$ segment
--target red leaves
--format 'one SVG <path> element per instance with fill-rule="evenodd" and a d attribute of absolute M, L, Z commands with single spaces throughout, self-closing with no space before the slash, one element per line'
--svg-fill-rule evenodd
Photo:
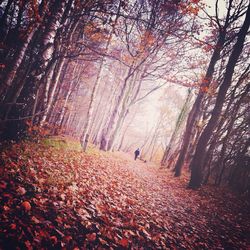
<path fill-rule="evenodd" d="M 4 181 L 1 181 L 0 184 L 0 189 L 6 189 L 7 185 L 8 184 Z"/>
<path fill-rule="evenodd" d="M 197 4 L 201 1 L 199 0 L 192 0 L 190 1 L 194 4 Z"/>
<path fill-rule="evenodd" d="M 28 201 L 24 201 L 21 205 L 22 208 L 27 212 L 31 210 L 31 206 L 29 202 Z"/>
<path fill-rule="evenodd" d="M 39 224 L 41 222 L 34 216 L 32 216 L 31 219 L 32 222 L 36 224 Z"/>
<path fill-rule="evenodd" d="M 9 211 L 10 209 L 8 206 L 4 205 L 3 207 L 3 211 Z"/>
<path fill-rule="evenodd" d="M 72 241 L 72 237 L 68 235 L 69 236 L 65 236 L 63 239 L 63 241 L 67 244 L 68 244 Z"/>
<path fill-rule="evenodd" d="M 96 233 L 90 233 L 92 234 L 87 234 L 86 237 L 88 241 L 95 241 L 96 239 Z"/>
<path fill-rule="evenodd" d="M 209 52 L 213 50 L 214 48 L 214 46 L 209 44 L 205 44 L 207 45 L 203 46 L 203 48 L 205 52 Z"/>
<path fill-rule="evenodd" d="M 128 247 L 129 243 L 128 239 L 124 238 L 122 238 L 118 243 L 122 246 L 126 248 Z"/>
<path fill-rule="evenodd" d="M 26 191 L 25 188 L 22 187 L 18 187 L 17 190 L 16 190 L 18 194 L 23 195 L 27 192 Z"/>
<path fill-rule="evenodd" d="M 18 240 L 17 248 L 38 249 L 54 248 L 71 249 L 95 249 L 100 248 L 115 249 L 130 248 L 141 249 L 145 248 L 156 249 L 175 249 L 214 248 L 213 241 L 219 246 L 228 238 L 232 239 L 231 245 L 236 249 L 244 248 L 246 238 L 228 229 L 237 224 L 237 231 L 244 235 L 250 223 L 246 218 L 246 212 L 240 216 L 241 220 L 237 220 L 238 203 L 234 200 L 233 195 L 223 199 L 223 194 L 215 196 L 212 191 L 206 193 L 196 192 L 185 189 L 187 181 L 185 176 L 177 180 L 172 178 L 172 174 L 167 172 L 160 172 L 153 166 L 147 166 L 129 161 L 129 156 L 120 154 L 115 157 L 111 154 L 102 154 L 88 155 L 56 148 L 52 149 L 40 144 L 27 144 L 19 145 L 15 144 L 12 151 L 2 153 L 5 164 L 3 174 L 0 181 L 0 205 L 0 249 L 2 239 L 6 241 L 8 237 Z M 227 202 L 228 210 L 224 207 L 225 199 Z M 231 214 L 234 208 L 234 216 Z M 210 237 L 211 241 L 205 240 Z M 230 203 L 230 199 L 235 201 Z M 224 239 L 220 240 L 223 235 Z"/>
<path fill-rule="evenodd" d="M 50 239 L 52 243 L 52 245 L 56 245 L 58 241 L 57 237 L 55 236 L 51 236 Z"/>
<path fill-rule="evenodd" d="M 33 250 L 33 248 L 29 240 L 27 240 L 23 243 L 25 244 L 27 250 Z"/>
<path fill-rule="evenodd" d="M 16 228 L 16 224 L 12 223 L 10 226 L 10 229 L 15 230 Z"/>

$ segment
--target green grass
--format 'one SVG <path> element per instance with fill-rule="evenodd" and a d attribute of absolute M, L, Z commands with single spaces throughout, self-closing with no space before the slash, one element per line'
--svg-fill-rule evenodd
<path fill-rule="evenodd" d="M 80 152 L 83 150 L 79 141 L 73 138 L 63 137 L 59 137 L 59 136 L 57 137 L 50 137 L 43 140 L 42 143 L 47 146 L 57 148 L 55 149 L 72 150 Z M 100 153 L 99 149 L 95 146 L 94 145 L 89 143 L 86 153 L 90 155 L 99 155 Z"/>
<path fill-rule="evenodd" d="M 82 149 L 79 141 L 75 140 L 70 138 L 71 139 L 64 137 L 51 137 L 43 140 L 42 143 L 48 146 L 53 147 L 59 149 L 71 150 L 78 151 L 80 152 Z"/>

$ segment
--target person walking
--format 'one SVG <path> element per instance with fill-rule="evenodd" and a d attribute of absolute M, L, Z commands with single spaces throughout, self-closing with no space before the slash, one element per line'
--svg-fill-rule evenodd
<path fill-rule="evenodd" d="M 140 154 L 140 151 L 138 147 L 137 149 L 134 153 L 134 160 L 136 160 Z"/>

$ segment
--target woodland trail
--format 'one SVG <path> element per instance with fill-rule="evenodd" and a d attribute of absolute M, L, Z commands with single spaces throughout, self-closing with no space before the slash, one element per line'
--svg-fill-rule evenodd
<path fill-rule="evenodd" d="M 1 206 L 0 229 L 0 249 L 55 249 L 186 249 L 249 249 L 250 227 L 249 209 L 247 201 L 241 200 L 227 190 L 204 187 L 198 191 L 194 191 L 186 189 L 188 178 L 184 176 L 177 179 L 172 177 L 172 172 L 165 170 L 160 170 L 156 165 L 133 160 L 132 156 L 121 153 L 104 153 L 97 151 L 86 154 L 39 145 L 40 144 L 27 144 L 20 145 L 14 145 L 11 150 L 2 153 L 4 164 L 1 169 L 0 190 L 2 194 L 0 201 Z"/>
<path fill-rule="evenodd" d="M 144 208 L 147 214 L 145 218 L 145 222 L 149 230 L 156 225 L 161 233 L 163 239 L 170 243 L 170 247 L 175 246 L 180 249 L 248 249 L 250 245 L 248 240 L 250 235 L 249 226 L 249 215 L 245 221 L 243 217 L 248 215 L 247 208 L 244 212 L 244 205 L 238 207 L 230 194 L 220 192 L 213 194 L 217 190 L 202 189 L 204 190 L 196 191 L 186 189 L 188 178 L 184 176 L 180 179 L 173 178 L 172 173 L 157 166 L 139 161 L 127 160 L 127 165 L 121 165 L 123 171 L 127 171 L 134 176 L 134 181 L 132 186 L 135 192 L 139 189 L 140 196 L 136 198 L 139 205 L 137 213 L 140 214 L 140 209 Z M 245 222 L 245 229 L 241 228 Z M 124 154 L 119 154 L 121 158 Z M 246 245 L 243 244 L 246 239 Z"/>

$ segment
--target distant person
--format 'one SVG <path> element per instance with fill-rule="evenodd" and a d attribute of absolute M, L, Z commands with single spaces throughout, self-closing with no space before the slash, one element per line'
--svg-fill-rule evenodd
<path fill-rule="evenodd" d="M 134 152 L 135 158 L 134 156 L 134 160 L 136 160 L 140 154 L 140 152 L 139 148 Z"/>

